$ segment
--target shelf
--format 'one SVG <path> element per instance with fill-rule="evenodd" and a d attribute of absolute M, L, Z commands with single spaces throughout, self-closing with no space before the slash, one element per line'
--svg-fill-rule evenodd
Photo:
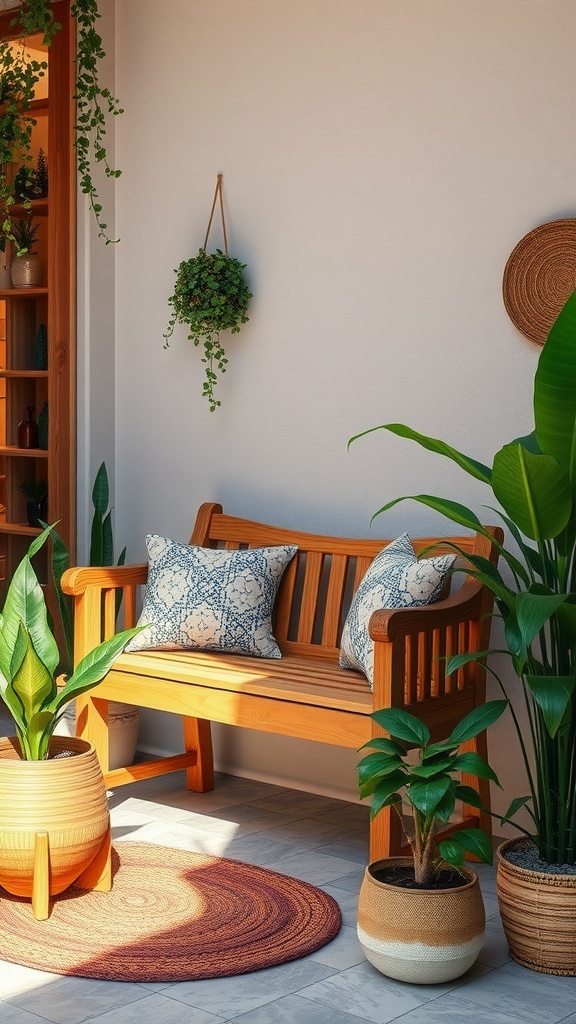
<path fill-rule="evenodd" d="M 0 522 L 0 534 L 10 534 L 18 536 L 36 536 L 41 533 L 41 529 L 37 527 L 31 527 L 27 524 L 21 523 L 12 523 Z"/>
<path fill-rule="evenodd" d="M 44 449 L 27 449 L 16 446 L 0 446 L 0 456 L 9 456 L 29 458 L 48 458 L 48 450 Z"/>
<path fill-rule="evenodd" d="M 0 379 L 4 378 L 17 379 L 48 379 L 48 370 L 36 370 L 0 369 Z"/>
<path fill-rule="evenodd" d="M 48 295 L 48 287 L 22 287 L 20 288 L 4 289 L 0 290 L 0 300 L 6 298 L 35 298 Z"/>
<path fill-rule="evenodd" d="M 10 208 L 10 215 L 14 217 L 33 216 L 47 216 L 49 211 L 48 204 L 48 197 L 44 198 L 31 200 L 31 205 L 29 209 L 21 202 L 13 204 Z"/>

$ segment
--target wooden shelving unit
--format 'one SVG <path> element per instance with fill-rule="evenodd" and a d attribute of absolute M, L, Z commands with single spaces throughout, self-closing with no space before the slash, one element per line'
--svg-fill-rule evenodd
<path fill-rule="evenodd" d="M 0 289 L 0 576 L 2 592 L 38 528 L 28 524 L 25 498 L 17 486 L 23 480 L 46 479 L 48 483 L 48 522 L 55 522 L 74 559 L 75 551 L 75 221 L 75 174 L 73 140 L 73 76 L 74 38 L 68 4 L 57 3 L 54 14 L 62 27 L 47 49 L 38 37 L 29 41 L 32 48 L 46 50 L 48 93 L 33 101 L 29 115 L 35 119 L 32 154 L 35 159 L 41 145 L 46 155 L 48 170 L 48 198 L 32 200 L 31 219 L 39 224 L 39 253 L 46 267 L 43 287 Z M 18 447 L 17 423 L 25 417 L 28 406 L 32 406 L 37 421 L 45 402 L 48 406 L 48 449 Z M 47 369 L 34 369 L 34 338 L 41 323 L 46 326 L 48 342 Z M 16 30 L 10 25 L 15 11 L 0 15 L 0 39 L 18 38 Z M 48 560 L 44 551 L 35 566 L 43 582 L 48 582 Z M 28 216 L 23 204 L 12 207 L 11 214 L 16 219 Z"/>

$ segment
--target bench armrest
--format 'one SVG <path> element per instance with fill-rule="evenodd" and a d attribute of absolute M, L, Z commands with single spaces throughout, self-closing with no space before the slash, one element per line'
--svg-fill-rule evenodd
<path fill-rule="evenodd" d="M 95 586 L 101 589 L 115 589 L 138 585 L 146 583 L 148 568 L 147 563 L 122 566 L 100 567 L 77 567 L 66 570 L 63 574 L 61 584 L 64 593 L 74 596 L 84 593 L 87 587 Z"/>
<path fill-rule="evenodd" d="M 428 605 L 396 609 L 384 609 L 373 612 L 369 624 L 369 636 L 376 642 L 390 642 L 410 634 L 459 624 L 477 616 L 481 613 L 482 586 L 475 581 L 466 580 L 458 591 L 442 600 Z"/>

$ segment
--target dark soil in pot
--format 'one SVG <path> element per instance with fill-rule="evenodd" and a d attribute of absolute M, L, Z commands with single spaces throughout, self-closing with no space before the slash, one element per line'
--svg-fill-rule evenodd
<path fill-rule="evenodd" d="M 401 888 L 423 890 L 440 890 L 458 888 L 467 883 L 468 879 L 454 869 L 448 868 L 444 869 L 431 881 L 425 884 L 416 882 L 413 867 L 395 864 L 391 864 L 371 871 L 372 877 L 377 881 Z"/>

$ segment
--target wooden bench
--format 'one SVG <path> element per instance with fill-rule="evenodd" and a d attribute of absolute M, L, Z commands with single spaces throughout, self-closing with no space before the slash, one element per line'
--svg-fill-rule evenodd
<path fill-rule="evenodd" d="M 444 739 L 464 715 L 485 701 L 485 670 L 473 662 L 447 678 L 444 657 L 461 652 L 487 650 L 490 628 L 491 592 L 468 575 L 459 589 L 446 599 L 425 607 L 376 611 L 371 618 L 370 632 L 375 644 L 373 693 L 363 675 L 338 667 L 339 638 L 352 595 L 373 558 L 388 542 L 381 539 L 349 539 L 320 536 L 271 526 L 224 514 L 219 504 L 203 504 L 199 511 L 190 544 L 230 549 L 287 544 L 299 547 L 283 578 L 276 603 L 274 633 L 284 656 L 278 660 L 196 651 L 152 651 L 123 654 L 99 686 L 77 700 L 77 733 L 94 743 L 109 787 L 185 768 L 188 788 L 201 792 L 214 788 L 210 725 L 211 721 L 358 749 L 372 737 L 383 733 L 370 718 L 371 711 L 384 707 L 405 708 L 426 722 L 436 740 Z M 115 632 L 117 590 L 123 590 L 123 626 L 132 626 L 138 618 L 138 590 L 146 583 L 147 565 L 69 569 L 61 585 L 75 599 L 75 660 Z M 181 754 L 108 772 L 108 699 L 182 715 L 185 749 Z M 386 808 L 371 823 L 370 858 L 375 859 L 401 851 L 402 836 L 397 814 Z M 481 534 L 442 539 L 436 552 L 453 551 L 452 544 L 497 563 L 497 545 Z M 490 818 L 473 807 L 465 807 L 466 823 L 490 830 Z M 468 776 L 463 781 L 479 790 L 485 807 L 489 807 L 489 784 Z M 485 734 L 465 746 L 486 756 Z M 413 540 L 417 553 L 437 541 L 433 537 Z M 490 534 L 499 542 L 503 531 L 490 527 Z"/>

